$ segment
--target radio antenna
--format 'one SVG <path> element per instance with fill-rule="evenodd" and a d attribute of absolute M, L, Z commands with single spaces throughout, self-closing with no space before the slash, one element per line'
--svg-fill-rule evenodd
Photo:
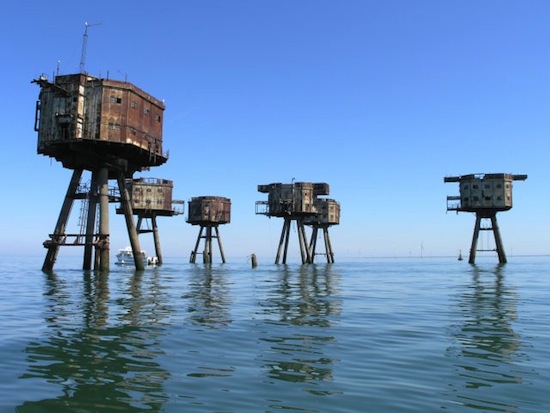
<path fill-rule="evenodd" d="M 87 51 L 88 31 L 88 27 L 100 25 L 102 23 L 90 24 L 87 22 L 85 22 L 85 29 L 83 37 L 82 48 L 80 64 L 80 73 L 84 73 L 85 71 L 86 51 Z"/>

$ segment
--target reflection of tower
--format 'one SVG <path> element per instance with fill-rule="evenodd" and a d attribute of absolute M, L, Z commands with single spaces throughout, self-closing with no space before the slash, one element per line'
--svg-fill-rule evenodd
<path fill-rule="evenodd" d="M 262 193 L 268 193 L 268 201 L 256 201 L 256 214 L 262 214 L 272 217 L 280 217 L 284 218 L 284 222 L 277 253 L 275 264 L 279 263 L 281 252 L 283 252 L 282 264 L 286 264 L 290 232 L 291 222 L 295 220 L 297 228 L 299 245 L 303 264 L 312 263 L 312 257 L 308 243 L 304 225 L 306 219 L 314 217 L 317 213 L 317 206 L 315 202 L 318 195 L 328 195 L 329 191 L 329 186 L 325 183 L 294 182 L 290 184 L 274 183 L 263 185 L 258 185 L 258 191 Z"/>
<path fill-rule="evenodd" d="M 215 329 L 223 328 L 229 325 L 232 321 L 230 309 L 232 302 L 227 281 L 227 275 L 221 267 L 203 266 L 195 266 L 189 278 L 189 294 L 187 295 L 189 303 L 188 309 L 189 319 L 192 323 Z"/>
<path fill-rule="evenodd" d="M 471 264 L 475 263 L 476 251 L 488 251 L 477 248 L 479 233 L 482 230 L 488 230 L 493 232 L 496 246 L 496 250 L 500 263 L 506 263 L 507 261 L 500 234 L 497 222 L 496 215 L 497 211 L 505 211 L 512 208 L 512 181 L 517 180 L 523 180 L 527 179 L 527 175 L 515 175 L 500 173 L 495 174 L 474 174 L 444 178 L 444 182 L 459 182 L 460 188 L 460 196 L 447 196 L 447 211 L 451 210 L 459 212 L 474 212 L 476 215 L 476 219 L 470 252 L 469 263 Z M 489 227 L 481 227 L 481 223 L 482 219 L 489 219 L 491 224 Z"/>
<path fill-rule="evenodd" d="M 513 329 L 517 316 L 518 293 L 513 285 L 507 285 L 503 271 L 504 267 L 498 264 L 494 269 L 486 270 L 473 266 L 472 281 L 461 284 L 452 297 L 451 315 L 453 322 L 450 329 L 453 345 L 446 350 L 446 357 L 450 358 L 455 371 L 448 386 L 450 393 L 449 402 L 454 408 L 442 407 L 451 411 L 458 405 L 477 411 L 522 411 L 514 402 L 510 403 L 504 394 L 515 394 L 514 385 L 528 384 L 533 372 L 529 367 L 525 351 L 520 351 L 524 344 L 521 335 Z"/>
<path fill-rule="evenodd" d="M 312 216 L 308 216 L 304 219 L 304 223 L 312 227 L 312 230 L 309 249 L 310 253 L 311 261 L 313 264 L 316 253 L 316 247 L 319 228 L 322 230 L 325 248 L 325 252 L 327 263 L 334 263 L 334 255 L 329 235 L 328 228 L 333 225 L 338 225 L 340 220 L 340 207 L 339 203 L 332 199 L 317 198 L 314 202 L 318 214 Z"/>
<path fill-rule="evenodd" d="M 162 123 L 164 107 L 163 103 L 130 83 L 93 77 L 84 73 L 68 75 L 59 75 L 52 84 L 43 75 L 34 81 L 41 89 L 36 108 L 35 129 L 38 133 L 38 153 L 55 158 L 65 167 L 74 170 L 54 232 L 44 244 L 48 251 L 42 270 L 52 271 L 60 246 L 84 246 L 83 269 L 91 269 L 92 247 L 96 250 L 94 267 L 103 270 L 109 270 L 109 203 L 117 200 L 109 192 L 108 179 L 116 179 L 120 193 L 121 210 L 125 217 L 136 267 L 143 270 L 144 264 L 140 258 L 141 249 L 133 220 L 133 213 L 125 183 L 125 178 L 131 178 L 134 172 L 165 163 L 168 157 L 162 151 Z M 66 229 L 69 215 L 75 199 L 87 199 L 86 205 L 81 212 L 81 234 L 67 234 Z M 92 172 L 91 184 L 88 194 L 83 194 L 77 190 L 84 170 Z M 95 232 L 96 211 L 99 205 L 99 231 Z"/>
<path fill-rule="evenodd" d="M 334 266 L 301 266 L 299 271 L 286 268 L 276 273 L 276 281 L 269 284 L 262 297 L 260 311 L 257 315 L 269 322 L 272 327 L 262 331 L 261 341 L 270 345 L 258 357 L 270 378 L 295 383 L 315 383 L 319 391 L 323 391 L 324 381 L 329 383 L 334 379 L 333 370 L 339 360 L 332 357 L 332 344 L 336 342 L 332 328 L 334 317 L 341 314 L 342 304 L 338 294 L 340 275 L 334 272 Z M 292 327 L 290 334 L 288 326 Z"/>
<path fill-rule="evenodd" d="M 138 219 L 136 230 L 138 234 L 147 233 L 153 233 L 154 244 L 158 265 L 162 264 L 162 256 L 156 216 L 171 216 L 183 214 L 183 210 L 174 209 L 174 204 L 178 204 L 182 205 L 184 201 L 172 200 L 173 182 L 165 179 L 147 178 L 141 178 L 139 179 L 130 179 L 126 180 L 126 187 L 130 195 L 130 201 L 133 213 Z M 143 220 L 150 220 L 151 225 L 147 228 L 142 228 Z M 117 213 L 123 213 L 122 209 L 117 209 Z"/>
<path fill-rule="evenodd" d="M 136 411 L 136 405 L 143 406 L 143 410 L 162 411 L 166 398 L 163 394 L 164 384 L 171 376 L 156 359 L 163 357 L 162 342 L 163 329 L 170 310 L 166 303 L 166 297 L 161 296 L 163 291 L 155 281 L 154 271 L 148 272 L 136 271 L 128 285 L 128 292 L 114 291 L 120 299 L 110 299 L 109 284 L 109 273 L 84 271 L 84 284 L 78 284 L 78 288 L 52 272 L 48 274 L 46 288 L 44 294 L 47 298 L 43 317 L 46 334 L 30 341 L 24 350 L 28 369 L 20 378 L 26 383 L 37 381 L 48 383 L 49 392 L 29 393 L 26 401 L 15 409 L 19 412 L 69 411 Z M 153 279 L 149 286 L 143 275 L 149 273 Z"/>
<path fill-rule="evenodd" d="M 212 238 L 217 239 L 221 257 L 223 263 L 226 263 L 218 226 L 222 224 L 230 223 L 231 205 L 230 199 L 224 197 L 214 196 L 201 196 L 192 198 L 188 203 L 188 215 L 187 222 L 193 225 L 200 225 L 200 229 L 194 249 L 191 253 L 190 262 L 195 263 L 197 254 L 201 239 L 204 239 L 203 263 L 212 263 Z M 215 235 L 211 232 L 214 228 Z"/>

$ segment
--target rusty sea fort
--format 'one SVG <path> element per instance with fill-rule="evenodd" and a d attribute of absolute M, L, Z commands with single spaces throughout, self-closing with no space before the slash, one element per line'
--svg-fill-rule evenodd
<path fill-rule="evenodd" d="M 550 408 L 547 389 L 550 376 L 547 292 L 549 257 L 516 257 L 509 263 L 499 254 L 500 264 L 488 259 L 469 264 L 454 258 L 361 259 L 312 264 L 306 238 L 302 237 L 302 264 L 264 264 L 253 268 L 243 259 L 220 264 L 165 257 L 161 266 L 147 267 L 137 258 L 134 267 L 110 267 L 108 203 L 120 202 L 134 256 L 140 253 L 139 232 L 132 219 L 144 199 L 129 196 L 127 185 L 137 172 L 164 164 L 169 159 L 162 146 L 163 103 L 130 83 L 90 76 L 82 70 L 77 74 L 56 76 L 53 83 L 41 76 L 33 81 L 41 87 L 35 125 L 38 136 L 38 153 L 54 158 L 73 172 L 58 222 L 46 245 L 48 253 L 40 271 L 42 258 L 8 258 L 1 260 L 3 289 L 0 293 L 1 379 L 0 412 L 298 412 L 545 412 Z M 479 197 L 474 176 L 451 178 L 461 184 L 460 205 L 450 209 L 477 213 L 477 220 L 490 218 L 497 239 L 495 212 L 511 209 L 511 185 L 506 188 L 506 180 L 524 179 L 528 176 L 497 174 L 495 183 L 483 182 L 498 191 Z M 89 199 L 83 233 L 65 233 L 73 200 Z M 84 248 L 84 260 L 55 263 L 58 250 L 71 237 Z M 80 190 L 83 170 L 92 174 L 87 195 Z M 119 195 L 109 193 L 109 180 L 117 180 Z M 228 222 L 200 218 L 197 223 L 208 225 Z M 337 225 L 339 213 L 322 225 Z M 171 205 L 163 206 L 157 212 L 172 213 Z M 299 211 L 299 222 L 304 214 L 318 215 L 316 211 Z M 229 206 L 229 199 L 214 198 Z M 277 214 L 268 202 L 270 215 Z M 477 199 L 491 203 L 477 205 Z M 141 206 L 148 214 L 153 208 Z"/>
<path fill-rule="evenodd" d="M 360 259 L 308 265 L 263 263 L 252 269 L 249 262 L 229 259 L 227 264 L 198 265 L 181 258 L 166 258 L 162 266 L 137 271 L 130 267 L 114 267 L 109 273 L 78 270 L 80 258 L 61 260 L 53 273 L 39 271 L 43 257 L 2 259 L 2 288 L 0 292 L 0 359 L 0 412 L 317 412 L 544 412 L 549 410 L 550 348 L 548 293 L 549 257 L 514 257 L 502 266 L 492 256 L 473 265 L 450 258 Z"/>

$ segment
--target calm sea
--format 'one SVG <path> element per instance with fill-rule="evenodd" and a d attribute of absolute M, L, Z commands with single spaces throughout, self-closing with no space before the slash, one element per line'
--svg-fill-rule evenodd
<path fill-rule="evenodd" d="M 495 257 L 480 258 L 475 267 L 452 258 L 368 259 L 303 266 L 298 264 L 278 265 L 262 261 L 254 270 L 245 259 L 209 267 L 167 257 L 165 265 L 140 272 L 115 266 L 109 274 L 79 271 L 80 260 L 61 256 L 52 275 L 40 271 L 43 257 L 29 258 L 3 257 L 0 266 L 0 412 L 312 412 L 550 412 L 550 257 L 509 257 L 509 264 L 497 265 Z"/>

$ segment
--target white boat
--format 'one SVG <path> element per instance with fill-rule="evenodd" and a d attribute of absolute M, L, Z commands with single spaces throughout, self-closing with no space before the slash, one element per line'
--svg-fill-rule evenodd
<path fill-rule="evenodd" d="M 117 260 L 116 265 L 134 265 L 134 260 L 132 248 L 129 246 L 120 250 L 116 256 Z M 141 253 L 142 258 L 145 265 L 157 265 L 158 261 L 157 257 L 148 257 L 146 252 L 142 250 Z"/>

